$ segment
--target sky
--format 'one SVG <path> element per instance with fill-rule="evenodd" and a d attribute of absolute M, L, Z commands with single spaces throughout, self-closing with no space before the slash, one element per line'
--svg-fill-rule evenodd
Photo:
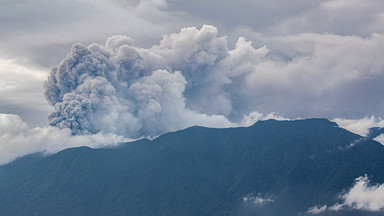
<path fill-rule="evenodd" d="M 258 120 L 273 118 L 278 119 L 326 118 L 336 121 L 340 126 L 359 134 L 366 135 L 370 127 L 383 127 L 384 93 L 384 5 L 381 0 L 269 0 L 239 1 L 227 0 L 194 0 L 69 0 L 63 1 L 33 0 L 0 0 L 0 146 L 1 164 L 23 155 L 39 151 L 52 153 L 68 147 L 84 145 L 100 147 L 142 137 L 155 137 L 164 133 L 195 125 L 214 127 L 230 127 L 250 125 Z M 384 144 L 384 136 L 376 139 Z"/>

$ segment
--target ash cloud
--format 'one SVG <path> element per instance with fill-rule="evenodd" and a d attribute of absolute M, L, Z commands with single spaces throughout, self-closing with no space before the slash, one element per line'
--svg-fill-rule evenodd
<path fill-rule="evenodd" d="M 136 46 L 131 38 L 121 35 L 110 37 L 104 45 L 94 44 L 87 46 L 76 44 L 68 55 L 58 66 L 54 68 L 45 84 L 45 94 L 54 111 L 49 114 L 49 125 L 61 128 L 70 128 L 73 134 L 93 134 L 104 131 L 132 138 L 144 136 L 153 136 L 194 125 L 200 125 L 214 127 L 227 127 L 247 124 L 254 119 L 264 118 L 262 114 L 271 113 L 265 116 L 294 118 L 321 117 L 334 118 L 344 116 L 346 112 L 359 118 L 367 112 L 379 115 L 384 105 L 377 102 L 378 97 L 384 96 L 376 90 L 382 85 L 384 67 L 381 49 L 384 45 L 384 37 L 380 34 L 374 34 L 370 37 L 346 36 L 327 34 L 302 34 L 289 36 L 265 38 L 259 35 L 254 38 L 260 46 L 255 47 L 250 40 L 240 36 L 234 48 L 230 49 L 225 36 L 220 36 L 216 27 L 204 24 L 200 29 L 195 27 L 183 28 L 177 33 L 165 35 L 159 43 L 149 48 L 143 48 Z M 375 94 L 375 98 L 366 96 Z M 259 44 L 264 42 L 267 46 Z"/>
<path fill-rule="evenodd" d="M 221 87 L 230 81 L 213 68 L 228 54 L 225 37 L 217 37 L 218 32 L 215 27 L 205 25 L 201 29 L 191 28 L 184 28 L 177 34 L 173 34 L 164 37 L 160 44 L 149 49 L 144 49 L 134 46 L 132 39 L 125 36 L 115 36 L 108 39 L 105 46 L 94 44 L 87 47 L 80 44 L 74 45 L 71 51 L 58 67 L 54 68 L 44 85 L 46 98 L 50 104 L 54 106 L 54 111 L 49 114 L 49 125 L 61 128 L 70 128 L 74 134 L 94 134 L 102 131 L 115 133 L 129 137 L 154 136 L 162 133 L 187 127 L 195 124 L 215 127 L 236 126 L 221 113 L 230 113 L 230 102 L 226 94 L 222 94 Z M 207 110 L 194 110 L 187 107 L 187 103 L 202 105 Z M 201 97 L 199 93 L 205 93 L 205 97 Z"/>

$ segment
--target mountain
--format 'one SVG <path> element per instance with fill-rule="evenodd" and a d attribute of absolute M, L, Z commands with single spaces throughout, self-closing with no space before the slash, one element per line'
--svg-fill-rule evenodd
<path fill-rule="evenodd" d="M 373 127 L 369 129 L 369 133 L 368 133 L 367 137 L 373 139 L 379 136 L 384 133 L 384 128 L 382 127 Z"/>
<path fill-rule="evenodd" d="M 274 120 L 260 121 L 249 127 L 219 129 L 196 127 L 165 134 L 153 140 L 144 139 L 123 144 L 117 148 L 95 149 L 84 147 L 68 149 L 47 157 L 37 154 L 26 156 L 0 167 L 0 215 L 246 215 L 306 215 L 309 208 L 315 206 L 332 205 L 340 201 L 339 194 L 352 187 L 356 178 L 367 174 L 374 183 L 384 183 L 384 146 L 375 141 L 352 133 L 325 119 L 310 119 L 293 121 L 278 121 Z M 323 215 L 380 215 L 380 213 L 353 210 L 335 211 Z"/>

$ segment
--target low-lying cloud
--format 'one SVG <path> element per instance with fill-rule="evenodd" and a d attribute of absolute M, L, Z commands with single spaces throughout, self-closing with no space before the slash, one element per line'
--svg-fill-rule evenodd
<path fill-rule="evenodd" d="M 32 128 L 27 125 L 19 116 L 11 114 L 0 114 L 0 165 L 7 163 L 17 158 L 31 153 L 40 152 L 48 154 L 55 153 L 66 148 L 83 146 L 87 146 L 97 148 L 116 145 L 127 140 L 120 136 L 109 133 L 100 133 L 89 135 L 73 136 L 71 131 L 68 128 L 62 129 L 55 127 L 36 127 Z"/>
<path fill-rule="evenodd" d="M 340 206 L 340 208 L 344 207 L 344 206 L 355 209 L 371 211 L 380 211 L 384 209 L 384 184 L 371 185 L 369 180 L 367 176 L 361 176 L 355 180 L 354 186 L 346 193 L 341 195 L 341 196 L 344 201 Z"/>
<path fill-rule="evenodd" d="M 355 179 L 355 182 L 351 189 L 346 192 L 341 194 L 340 197 L 342 200 L 341 204 L 337 203 L 331 206 L 323 205 L 325 206 L 315 206 L 308 209 L 307 213 L 312 214 L 318 214 L 323 213 L 327 211 L 339 211 L 351 209 L 361 210 L 368 211 L 372 211 L 376 212 L 384 210 L 384 184 L 371 184 L 369 178 L 365 175 L 366 176 L 361 176 Z"/>
<path fill-rule="evenodd" d="M 384 126 L 384 121 L 382 118 L 378 117 L 370 116 L 372 117 L 367 117 L 360 119 L 345 119 L 339 118 L 333 119 L 339 126 L 354 133 L 358 134 L 362 136 L 368 136 L 371 128 L 383 128 Z M 378 136 L 374 137 L 370 137 L 372 138 L 376 141 L 377 141 L 384 145 L 384 134 L 378 134 Z"/>
<path fill-rule="evenodd" d="M 66 127 L 61 128 L 52 126 L 38 127 L 30 127 L 20 116 L 13 114 L 8 114 L 0 113 L 0 165 L 5 164 L 25 155 L 39 152 L 46 154 L 52 154 L 58 152 L 67 148 L 85 146 L 93 148 L 111 147 L 116 146 L 124 142 L 132 141 L 133 140 L 113 133 L 108 133 L 103 131 L 93 134 L 90 133 L 73 135 L 74 131 Z M 259 113 L 252 113 L 243 120 L 244 125 L 250 125 L 259 120 L 269 119 L 273 118 L 280 119 L 281 117 L 274 113 L 263 115 Z M 215 124 L 214 119 L 202 114 L 184 112 L 184 114 L 190 114 L 184 117 L 187 118 L 198 118 L 194 122 L 201 121 L 198 123 L 204 125 Z M 263 199 L 260 197 L 248 197 L 248 200 L 257 199 L 253 201 L 259 202 L 270 201 L 269 198 Z M 161 124 L 166 124 L 166 122 L 152 122 L 154 130 Z M 223 120 L 218 117 L 217 122 L 219 123 Z M 209 121 L 205 122 L 203 121 L 207 118 Z M 216 127 L 221 126 L 218 123 Z M 172 115 L 171 111 L 168 115 Z M 177 125 L 177 121 L 173 124 Z M 227 123 L 230 125 L 233 123 Z M 210 125 L 213 127 L 216 125 Z"/>
<path fill-rule="evenodd" d="M 244 197 L 243 198 L 243 202 L 246 203 L 250 203 L 256 206 L 261 206 L 266 205 L 275 201 L 273 197 L 274 196 L 267 196 L 260 193 L 258 193 L 257 196 L 254 196 L 250 194 Z"/>
<path fill-rule="evenodd" d="M 345 119 L 339 118 L 333 119 L 339 126 L 344 128 L 350 131 L 360 135 L 363 136 L 367 136 L 369 132 L 369 129 L 375 127 L 384 127 L 384 120 L 380 118 L 378 118 L 371 116 L 372 117 L 367 117 L 360 119 Z"/>

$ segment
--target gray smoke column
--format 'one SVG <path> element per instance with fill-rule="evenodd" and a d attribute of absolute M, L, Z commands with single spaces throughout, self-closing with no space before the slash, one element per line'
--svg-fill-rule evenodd
<path fill-rule="evenodd" d="M 160 44 L 149 49 L 140 48 L 133 45 L 133 40 L 125 36 L 114 36 L 108 39 L 105 45 L 93 44 L 88 47 L 80 44 L 75 44 L 69 54 L 57 67 L 53 69 L 44 85 L 45 89 L 45 95 L 49 103 L 54 106 L 54 111 L 49 114 L 49 125 L 61 128 L 70 128 L 73 134 L 94 134 L 102 131 L 114 133 L 128 137 L 155 136 L 165 132 L 179 129 L 193 125 L 201 125 L 217 127 L 234 126 L 224 115 L 229 113 L 231 108 L 231 102 L 226 94 L 221 92 L 221 88 L 230 81 L 216 70 L 217 64 L 228 55 L 227 43 L 225 37 L 218 37 L 217 29 L 212 26 L 203 26 L 200 30 L 193 28 L 183 28 L 180 33 L 165 36 Z M 187 103 L 195 104 L 200 103 L 206 110 L 198 110 L 187 107 Z"/>
<path fill-rule="evenodd" d="M 381 116 L 384 107 L 382 85 L 384 81 L 384 63 L 383 59 L 384 35 L 376 33 L 367 38 L 351 36 L 304 34 L 282 37 L 265 38 L 259 35 L 256 43 L 262 45 L 258 48 L 253 47 L 252 42 L 242 37 L 238 39 L 233 49 L 229 49 L 226 37 L 219 36 L 218 31 L 214 26 L 204 25 L 199 29 L 194 27 L 184 28 L 177 33 L 165 35 L 159 43 L 147 49 L 135 46 L 133 40 L 126 36 L 121 35 L 110 37 L 104 45 L 94 44 L 87 46 L 76 44 L 66 58 L 52 71 L 45 84 L 45 95 L 54 110 L 49 116 L 49 124 L 59 128 L 70 128 L 73 134 L 96 134 L 100 132 L 112 133 L 129 138 L 135 138 L 143 136 L 153 136 L 195 125 L 214 127 L 225 127 L 251 124 L 257 119 L 286 117 L 291 118 L 325 117 L 330 118 L 343 118 L 347 115 L 357 119 L 364 118 L 368 114 Z"/>

